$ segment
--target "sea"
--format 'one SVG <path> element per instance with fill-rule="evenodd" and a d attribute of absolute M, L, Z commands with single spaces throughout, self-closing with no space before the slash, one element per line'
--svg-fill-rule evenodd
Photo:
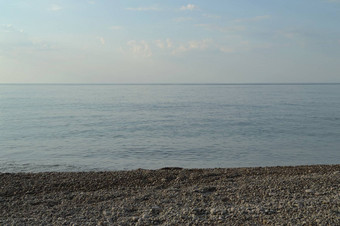
<path fill-rule="evenodd" d="M 102 171 L 142 169 L 157 169 L 165 167 L 204 168 L 215 168 L 331 164 L 340 164 L 340 84 L 1 84 L 0 89 L 0 172 Z"/>

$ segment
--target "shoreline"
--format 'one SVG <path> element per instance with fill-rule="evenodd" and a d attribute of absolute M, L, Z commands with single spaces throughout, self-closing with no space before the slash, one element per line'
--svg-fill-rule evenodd
<path fill-rule="evenodd" d="M 155 170 L 147 170 L 143 169 L 124 171 L 92 172 L 55 172 L 33 173 L 0 173 L 0 225 L 14 224 L 19 225 L 25 224 L 88 225 L 206 225 L 245 225 L 288 224 L 301 225 L 306 224 L 319 225 L 340 225 L 340 164 L 329 165 L 289 166 L 265 167 L 231 168 L 198 169 L 166 168 Z"/>

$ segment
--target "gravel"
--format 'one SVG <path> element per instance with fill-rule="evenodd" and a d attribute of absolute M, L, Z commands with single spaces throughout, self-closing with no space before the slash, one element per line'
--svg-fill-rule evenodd
<path fill-rule="evenodd" d="M 212 169 L 195 169 L 165 168 L 157 170 L 147 170 L 141 169 L 130 171 L 96 172 L 0 173 L 0 225 L 274 225 L 340 225 L 340 165 L 314 165 L 312 166 L 274 167 Z"/>

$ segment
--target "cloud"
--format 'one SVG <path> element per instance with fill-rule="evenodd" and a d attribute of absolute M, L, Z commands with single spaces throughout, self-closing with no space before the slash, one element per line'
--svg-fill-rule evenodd
<path fill-rule="evenodd" d="M 218 49 L 222 52 L 225 53 L 232 53 L 236 51 L 232 48 L 230 47 L 229 47 L 222 46 Z"/>
<path fill-rule="evenodd" d="M 93 5 L 94 4 L 97 2 L 93 1 L 88 1 L 88 3 Z"/>
<path fill-rule="evenodd" d="M 12 24 L 4 24 L 0 25 L 0 32 L 8 33 L 12 32 L 16 32 L 23 33 L 24 31 L 23 29 L 19 29 L 15 28 Z"/>
<path fill-rule="evenodd" d="M 208 48 L 212 41 L 211 39 L 205 39 L 203 40 L 192 40 L 184 44 L 180 44 L 179 47 L 175 48 L 172 52 L 173 55 L 175 55 L 186 52 L 193 50 L 204 50 Z"/>
<path fill-rule="evenodd" d="M 53 5 L 52 4 L 48 10 L 51 11 L 58 11 L 62 10 L 62 7 L 58 5 L 54 4 Z"/>
<path fill-rule="evenodd" d="M 150 57 L 152 56 L 152 52 L 147 42 L 143 40 L 141 41 L 131 40 L 127 42 L 127 45 L 129 49 L 129 52 L 133 54 L 133 56 L 137 57 L 141 57 L 145 58 Z"/>
<path fill-rule="evenodd" d="M 174 46 L 173 45 L 172 41 L 169 38 L 164 41 L 160 40 L 156 40 L 155 43 L 156 46 L 161 49 L 170 49 Z"/>
<path fill-rule="evenodd" d="M 221 16 L 212 14 L 203 14 L 201 15 L 207 18 L 216 19 L 217 19 L 221 18 Z"/>
<path fill-rule="evenodd" d="M 136 8 L 126 8 L 126 10 L 133 11 L 158 11 L 161 9 L 157 7 L 138 7 Z"/>
<path fill-rule="evenodd" d="M 2 24 L 0 27 L 0 50 L 1 54 L 4 54 L 8 56 L 15 57 L 19 57 L 18 53 L 31 53 L 41 51 L 57 50 L 57 46 L 53 43 L 49 41 L 39 39 L 30 37 L 23 29 L 18 28 L 11 24 Z"/>
<path fill-rule="evenodd" d="M 215 46 L 220 52 L 227 53 L 246 52 L 256 51 L 260 50 L 269 49 L 273 47 L 273 44 L 269 42 L 252 42 L 247 40 L 241 41 L 240 41 L 236 39 L 232 40 L 229 40 L 228 42 L 221 44 L 216 44 Z"/>
<path fill-rule="evenodd" d="M 98 37 L 98 39 L 102 45 L 105 45 L 105 39 L 102 37 Z"/>
<path fill-rule="evenodd" d="M 212 41 L 209 39 L 204 39 L 206 40 L 197 41 L 193 40 L 195 41 L 189 41 L 188 43 L 189 49 L 205 49 L 209 46 L 207 45 Z"/>
<path fill-rule="evenodd" d="M 166 40 L 167 46 L 168 48 L 172 48 L 173 46 L 173 44 L 171 40 L 169 39 Z"/>
<path fill-rule="evenodd" d="M 223 27 L 212 24 L 197 24 L 194 26 L 205 28 L 203 29 L 212 30 L 216 30 L 220 32 L 237 32 L 244 31 L 245 29 L 245 27 L 241 26 L 233 26 Z"/>
<path fill-rule="evenodd" d="M 189 4 L 185 6 L 183 6 L 179 9 L 183 11 L 185 10 L 189 10 L 192 11 L 196 9 L 197 9 L 199 8 L 195 5 L 193 4 Z"/>
<path fill-rule="evenodd" d="M 158 48 L 163 49 L 165 48 L 164 42 L 160 40 L 156 40 L 155 43 Z"/>
<path fill-rule="evenodd" d="M 55 45 L 49 42 L 43 40 L 35 39 L 36 40 L 32 40 L 32 44 L 34 49 L 36 50 L 45 51 L 55 50 L 58 48 Z"/>
<path fill-rule="evenodd" d="M 180 22 L 191 21 L 194 19 L 191 17 L 179 17 L 174 19 L 175 22 Z"/>
<path fill-rule="evenodd" d="M 315 39 L 322 38 L 324 37 L 319 33 L 313 32 L 315 31 L 308 30 L 301 28 L 299 29 L 294 29 L 280 30 L 276 32 L 277 35 L 288 39 L 304 39 L 309 38 L 307 39 L 313 38 Z"/>
<path fill-rule="evenodd" d="M 271 16 L 269 15 L 264 15 L 262 16 L 258 16 L 250 18 L 242 18 L 236 19 L 232 22 L 254 22 L 264 20 L 271 18 Z"/>
<path fill-rule="evenodd" d="M 123 28 L 120 26 L 112 26 L 108 28 L 111 30 L 119 30 Z"/>

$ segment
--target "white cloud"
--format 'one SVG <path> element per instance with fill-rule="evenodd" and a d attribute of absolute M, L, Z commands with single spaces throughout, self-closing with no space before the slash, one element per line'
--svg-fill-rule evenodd
<path fill-rule="evenodd" d="M 105 39 L 102 37 L 98 37 L 98 39 L 102 45 L 105 45 Z"/>
<path fill-rule="evenodd" d="M 232 53 L 236 50 L 232 49 L 234 48 L 222 46 L 218 49 L 222 52 L 227 53 Z"/>
<path fill-rule="evenodd" d="M 157 11 L 161 10 L 157 7 L 138 7 L 136 8 L 126 8 L 126 10 L 133 11 Z"/>
<path fill-rule="evenodd" d="M 97 2 L 93 1 L 88 1 L 88 3 L 93 5 L 94 4 Z"/>
<path fill-rule="evenodd" d="M 199 8 L 195 5 L 193 4 L 189 4 L 185 6 L 183 6 L 179 9 L 183 11 L 185 10 L 189 10 L 192 11 L 196 9 L 197 9 Z"/>
<path fill-rule="evenodd" d="M 119 30 L 123 28 L 120 26 L 112 26 L 108 28 L 111 30 Z"/>
<path fill-rule="evenodd" d="M 16 28 L 11 24 L 3 24 L 1 25 L 0 26 L 0 32 L 8 33 L 12 32 L 16 32 L 23 33 L 24 31 L 25 30 Z"/>
<path fill-rule="evenodd" d="M 195 41 L 189 41 L 188 44 L 190 45 L 188 45 L 190 49 L 205 49 L 209 46 L 207 45 L 212 41 L 208 39 L 205 40 L 197 41 L 193 40 Z"/>
<path fill-rule="evenodd" d="M 309 36 L 313 36 L 313 34 L 305 31 L 300 30 L 296 30 L 295 29 L 291 30 L 280 30 L 276 32 L 277 35 L 285 38 L 293 40 L 294 39 L 304 38 Z"/>
<path fill-rule="evenodd" d="M 286 38 L 291 39 L 292 39 L 298 36 L 296 35 L 298 34 L 291 32 L 283 32 L 280 34 Z"/>
<path fill-rule="evenodd" d="M 170 49 L 174 46 L 173 45 L 172 41 L 169 38 L 164 41 L 160 40 L 156 40 L 155 43 L 156 46 L 161 49 Z"/>
<path fill-rule="evenodd" d="M 222 32 L 239 32 L 245 30 L 245 27 L 241 26 L 235 26 L 223 27 L 212 24 L 196 24 L 195 26 L 204 28 L 208 30 L 216 30 Z"/>
<path fill-rule="evenodd" d="M 24 32 L 24 29 L 18 28 L 11 24 L 2 24 L 0 27 L 0 52 L 5 55 L 13 57 L 19 57 L 23 53 L 30 53 L 43 51 L 56 50 L 57 48 L 56 44 L 50 41 L 34 38 L 30 37 L 28 33 Z M 19 55 L 16 53 L 20 53 Z"/>
<path fill-rule="evenodd" d="M 179 18 L 175 18 L 174 21 L 177 22 L 181 22 L 190 21 L 194 19 L 190 17 L 177 17 Z"/>
<path fill-rule="evenodd" d="M 177 54 L 187 52 L 193 50 L 204 50 L 208 48 L 212 41 L 213 40 L 207 39 L 203 39 L 205 40 L 192 40 L 184 44 L 180 44 L 179 47 L 175 48 L 172 52 L 172 54 L 176 55 Z"/>
<path fill-rule="evenodd" d="M 130 53 L 131 53 L 136 57 L 141 57 L 145 58 L 150 57 L 152 56 L 152 52 L 147 42 L 143 40 L 141 41 L 131 40 L 127 42 L 127 45 L 129 49 Z"/>
<path fill-rule="evenodd" d="M 53 44 L 49 42 L 43 40 L 37 39 L 35 39 L 31 41 L 33 46 L 32 47 L 36 50 L 44 51 L 49 50 L 55 50 L 57 47 Z"/>
<path fill-rule="evenodd" d="M 271 16 L 269 15 L 264 15 L 262 16 L 258 16 L 250 18 L 243 18 L 235 19 L 234 22 L 254 22 L 264 20 L 271 18 Z"/>
<path fill-rule="evenodd" d="M 163 49 L 165 48 L 165 46 L 164 42 L 160 40 L 156 40 L 155 43 L 158 48 Z"/>
<path fill-rule="evenodd" d="M 207 18 L 216 19 L 217 19 L 221 18 L 221 16 L 212 14 L 203 14 L 201 15 Z"/>
<path fill-rule="evenodd" d="M 169 39 L 166 40 L 167 46 L 168 48 L 172 48 L 173 46 L 173 44 L 171 40 Z"/>
<path fill-rule="evenodd" d="M 61 6 L 54 4 L 52 5 L 51 6 L 48 10 L 51 11 L 59 11 L 63 8 Z"/>

